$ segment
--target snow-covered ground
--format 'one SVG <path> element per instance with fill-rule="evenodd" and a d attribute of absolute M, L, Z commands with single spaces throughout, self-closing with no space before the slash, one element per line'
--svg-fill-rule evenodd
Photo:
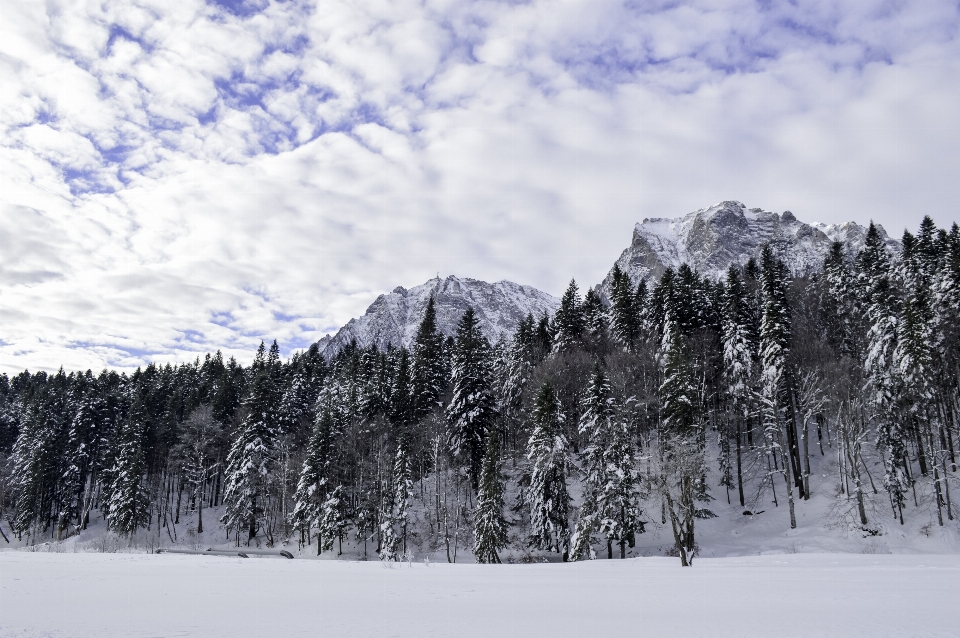
<path fill-rule="evenodd" d="M 697 559 L 692 568 L 681 568 L 676 558 L 642 558 L 569 564 L 497 565 L 412 563 L 387 568 L 375 562 L 223 558 L 178 555 L 4 552 L 0 553 L 0 635 L 26 638 L 198 636 L 371 636 L 382 637 L 471 636 L 711 636 L 957 637 L 960 631 L 960 555 L 858 555 L 806 554 Z"/>

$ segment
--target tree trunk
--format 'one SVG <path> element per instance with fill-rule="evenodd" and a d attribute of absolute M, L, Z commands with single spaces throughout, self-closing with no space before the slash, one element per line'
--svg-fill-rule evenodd
<path fill-rule="evenodd" d="M 738 488 L 740 504 L 741 508 L 745 506 L 745 501 L 743 485 L 742 472 L 741 434 L 741 423 L 738 419 L 737 426 L 736 453 Z"/>
<path fill-rule="evenodd" d="M 791 462 L 788 456 L 790 456 L 789 451 L 784 449 L 784 444 L 782 430 L 780 426 L 779 414 L 779 410 L 774 406 L 777 424 L 780 435 L 781 452 L 783 463 L 783 469 L 786 487 L 791 529 L 796 529 L 796 521 L 794 500 L 793 493 L 793 477 L 791 477 Z"/>

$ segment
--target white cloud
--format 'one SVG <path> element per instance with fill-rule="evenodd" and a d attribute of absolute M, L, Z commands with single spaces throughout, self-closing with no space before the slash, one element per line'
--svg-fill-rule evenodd
<path fill-rule="evenodd" d="M 642 9 L 620 2 L 488 2 L 274 3 L 244 18 L 211 4 L 188 2 L 23 2 L 4 5 L 0 29 L 0 127 L 0 225 L 0 370 L 134 366 L 149 360 L 178 361 L 218 347 L 248 360 L 260 338 L 277 338 L 285 348 L 301 347 L 363 311 L 379 292 L 420 283 L 436 273 L 519 281 L 559 294 L 572 275 L 585 284 L 597 281 L 629 241 L 632 224 L 646 216 L 675 216 L 730 197 L 812 221 L 879 220 L 895 235 L 930 213 L 941 226 L 956 220 L 960 86 L 959 14 L 955 3 L 815 3 L 762 7 L 753 2 L 644 3 Z"/>

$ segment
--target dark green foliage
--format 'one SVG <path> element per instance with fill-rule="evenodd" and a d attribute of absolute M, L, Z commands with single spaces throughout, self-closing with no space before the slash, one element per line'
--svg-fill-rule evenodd
<path fill-rule="evenodd" d="M 472 308 L 468 308 L 458 325 L 452 360 L 452 384 L 453 395 L 446 411 L 450 429 L 450 447 L 454 456 L 466 463 L 474 490 L 478 488 L 487 435 L 494 423 L 496 404 L 493 392 L 491 349 L 488 341 L 481 331 Z"/>

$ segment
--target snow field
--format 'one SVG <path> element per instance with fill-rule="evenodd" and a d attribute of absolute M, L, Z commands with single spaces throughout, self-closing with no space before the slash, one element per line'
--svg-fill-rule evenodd
<path fill-rule="evenodd" d="M 735 636 L 960 637 L 960 555 L 859 555 L 809 554 L 696 559 L 692 568 L 681 568 L 676 558 L 645 558 L 565 564 L 499 565 L 403 563 L 387 567 L 378 562 L 319 561 L 142 554 L 40 553 L 0 551 L 0 635 L 27 638 L 202 636 L 340 636 L 363 637 L 597 636 L 716 637 Z"/>

